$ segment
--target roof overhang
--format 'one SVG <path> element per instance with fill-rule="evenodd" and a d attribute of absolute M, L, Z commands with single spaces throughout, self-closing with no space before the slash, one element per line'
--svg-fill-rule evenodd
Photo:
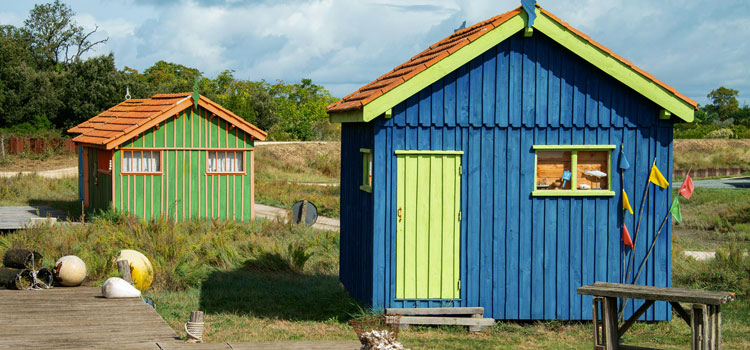
<path fill-rule="evenodd" d="M 102 143 L 93 143 L 82 141 L 76 141 L 77 137 L 72 140 L 77 144 L 84 145 L 92 147 L 110 150 L 116 148 L 134 137 L 142 134 L 165 120 L 175 116 L 180 112 L 186 109 L 193 107 L 194 103 L 193 98 L 188 96 L 178 102 L 173 106 L 147 122 L 119 136 Z M 266 139 L 267 133 L 258 128 L 215 103 L 202 96 L 198 101 L 198 105 L 250 135 L 257 140 L 262 141 Z M 67 132 L 76 132 L 74 127 Z"/>
<path fill-rule="evenodd" d="M 543 33 L 572 52 L 663 108 L 667 112 L 686 122 L 693 122 L 696 106 L 687 101 L 624 62 L 567 27 L 560 21 L 543 9 L 537 7 L 533 28 Z M 331 122 L 368 122 L 382 115 L 397 105 L 485 52 L 520 31 L 525 30 L 528 17 L 524 10 L 475 40 L 404 82 L 366 104 L 361 109 L 339 112 L 329 112 Z"/>

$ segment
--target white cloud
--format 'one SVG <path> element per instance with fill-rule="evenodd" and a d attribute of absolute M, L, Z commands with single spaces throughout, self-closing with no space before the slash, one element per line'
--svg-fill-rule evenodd
<path fill-rule="evenodd" d="M 337 96 L 343 96 L 383 74 L 449 34 L 465 20 L 470 25 L 518 7 L 519 0 L 421 0 L 408 2 L 397 0 L 264 0 L 252 1 L 230 0 L 127 0 L 103 2 L 99 0 L 69 0 L 78 22 L 87 29 L 99 25 L 101 34 L 110 40 L 96 51 L 97 55 L 114 52 L 119 67 L 128 66 L 142 70 L 161 59 L 197 68 L 211 77 L 226 69 L 235 70 L 237 78 L 296 81 L 306 76 L 327 87 Z M 706 103 L 705 94 L 722 84 L 750 94 L 749 44 L 746 39 L 750 34 L 750 11 L 743 0 L 727 0 L 720 2 L 689 0 L 666 0 L 656 3 L 651 0 L 543 0 L 541 5 L 570 24 L 675 88 L 702 103 Z M 31 4 L 0 11 L 0 22 L 21 25 Z"/>

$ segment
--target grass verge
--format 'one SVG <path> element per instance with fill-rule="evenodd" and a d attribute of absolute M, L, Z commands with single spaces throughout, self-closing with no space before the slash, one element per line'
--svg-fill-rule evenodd
<path fill-rule="evenodd" d="M 0 178 L 0 206 L 20 206 L 25 205 L 38 206 L 49 206 L 66 211 L 71 219 L 80 217 L 81 213 L 81 207 L 78 198 L 78 178 L 49 179 L 40 177 L 33 175 L 23 175 L 6 178 Z"/>
<path fill-rule="evenodd" d="M 727 242 L 735 242 L 745 248 L 750 248 L 750 189 L 715 189 L 696 187 L 690 201 L 680 197 L 681 210 L 683 215 L 683 223 L 673 225 L 673 238 L 676 244 L 685 250 L 713 250 L 725 246 Z M 673 195 L 677 195 L 677 190 L 674 190 Z"/>

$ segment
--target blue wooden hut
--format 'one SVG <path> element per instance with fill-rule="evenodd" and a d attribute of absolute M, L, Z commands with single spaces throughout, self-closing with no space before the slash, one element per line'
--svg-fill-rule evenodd
<path fill-rule="evenodd" d="M 642 259 L 671 203 L 671 189 L 654 188 L 643 198 L 652 162 L 667 175 L 672 173 L 673 123 L 692 121 L 697 103 L 617 55 L 538 6 L 530 14 L 522 7 L 458 31 L 357 91 L 328 107 L 331 120 L 342 124 L 340 280 L 355 298 L 375 307 L 484 307 L 486 318 L 591 320 L 591 297 L 577 295 L 576 288 L 597 281 L 621 282 L 623 271 L 622 253 L 630 254 L 620 241 L 622 220 L 633 233 L 638 215 L 622 214 L 621 197 L 623 187 L 636 211 L 644 200 L 644 212 L 635 253 L 636 264 Z M 668 222 L 637 284 L 671 286 L 671 226 Z M 669 304 L 657 303 L 643 318 L 649 320 L 671 319 Z M 621 176 L 617 166 L 621 150 L 631 165 Z M 641 303 L 630 303 L 627 315 Z"/>

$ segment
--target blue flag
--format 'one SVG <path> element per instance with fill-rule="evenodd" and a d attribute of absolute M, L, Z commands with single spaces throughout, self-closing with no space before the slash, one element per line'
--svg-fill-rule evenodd
<path fill-rule="evenodd" d="M 619 165 L 619 169 L 620 169 L 624 170 L 629 168 L 630 166 L 628 161 L 625 156 L 623 148 L 621 146 L 620 152 Z"/>

